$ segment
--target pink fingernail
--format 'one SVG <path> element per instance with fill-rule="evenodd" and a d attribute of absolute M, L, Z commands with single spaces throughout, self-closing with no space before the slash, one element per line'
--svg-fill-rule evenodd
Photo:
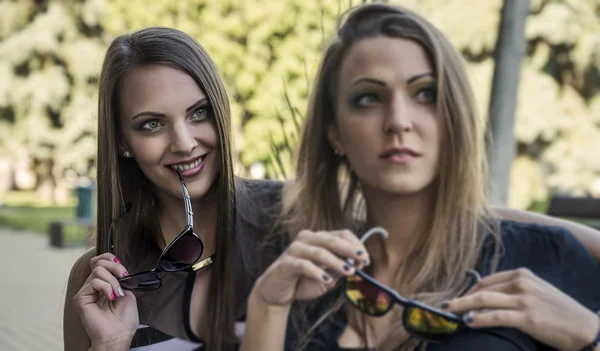
<path fill-rule="evenodd" d="M 111 292 L 111 300 L 115 300 L 116 298 L 116 296 L 114 292 Z"/>
<path fill-rule="evenodd" d="M 126 276 L 130 274 L 126 271 L 122 274 L 122 276 Z"/>
<path fill-rule="evenodd" d="M 114 257 L 114 262 L 121 264 L 121 261 L 116 257 Z"/>

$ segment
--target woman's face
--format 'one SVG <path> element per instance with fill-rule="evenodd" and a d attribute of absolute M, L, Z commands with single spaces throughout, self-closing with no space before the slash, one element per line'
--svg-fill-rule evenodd
<path fill-rule="evenodd" d="M 205 196 L 220 171 L 221 165 L 219 142 L 211 106 L 205 94 L 191 77 L 182 71 L 163 65 L 150 65 L 133 69 L 125 77 L 121 88 L 120 119 L 122 138 L 120 148 L 122 155 L 126 150 L 130 153 L 146 176 L 153 184 L 159 195 L 172 195 L 182 198 L 182 192 L 175 168 L 181 170 L 192 198 Z"/>
<path fill-rule="evenodd" d="M 387 37 L 377 37 L 359 40 L 349 51 L 342 63 L 337 89 L 336 122 L 328 129 L 331 146 L 344 154 L 365 190 L 397 195 L 415 194 L 427 188 L 437 177 L 440 148 L 440 123 L 436 115 L 436 78 L 427 53 L 419 44 L 409 40 Z"/>

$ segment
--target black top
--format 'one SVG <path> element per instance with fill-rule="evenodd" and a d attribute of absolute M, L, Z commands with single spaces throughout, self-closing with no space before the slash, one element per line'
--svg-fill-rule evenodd
<path fill-rule="evenodd" d="M 245 322 L 246 301 L 255 280 L 268 264 L 281 253 L 282 244 L 268 245 L 263 243 L 266 235 L 273 233 L 274 223 L 279 213 L 282 183 L 268 180 L 252 180 L 236 178 L 235 244 L 236 249 L 235 258 L 235 301 L 234 301 L 237 319 L 236 328 L 243 329 Z M 172 351 L 205 350 L 205 343 L 198 336 L 194 334 L 190 325 L 190 307 L 194 284 L 197 272 L 174 272 L 172 273 L 161 273 L 163 284 L 160 289 L 148 292 L 136 293 L 140 320 L 140 324 L 131 344 L 131 350 L 142 351 L 158 350 Z"/>
<path fill-rule="evenodd" d="M 501 232 L 504 250 L 497 271 L 503 271 L 524 267 L 570 296 L 592 311 L 600 311 L 600 265 L 583 246 L 579 240 L 563 228 L 520 223 L 506 220 L 501 222 Z M 552 348 L 541 344 L 516 329 L 508 328 L 493 328 L 484 330 L 468 329 L 455 335 L 441 344 L 429 344 L 426 350 L 435 351 L 459 350 L 463 351 L 478 350 L 494 351 L 533 350 L 543 350 Z M 306 350 L 317 351 L 325 350 L 354 351 L 360 349 L 341 349 L 336 342 L 347 324 L 346 313 L 343 309 L 327 320 L 314 336 Z M 489 262 L 494 249 L 489 240 L 483 248 L 482 257 L 478 269 L 482 276 L 489 275 Z M 291 349 L 294 342 L 299 336 L 290 325 L 286 342 L 286 349 Z M 335 292 L 322 300 L 317 309 L 322 311 L 330 306 L 331 296 Z"/>

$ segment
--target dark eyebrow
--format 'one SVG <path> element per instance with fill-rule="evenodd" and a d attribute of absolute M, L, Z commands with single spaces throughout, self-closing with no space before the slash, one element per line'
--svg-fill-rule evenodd
<path fill-rule="evenodd" d="M 428 72 L 417 75 L 416 75 L 407 80 L 407 84 L 411 84 L 413 82 L 426 77 L 434 78 L 434 76 L 431 72 Z"/>
<path fill-rule="evenodd" d="M 203 97 L 186 109 L 186 112 L 190 112 L 194 110 L 200 106 L 204 104 L 208 101 L 206 97 Z"/>
<path fill-rule="evenodd" d="M 167 116 L 165 114 L 151 111 L 145 111 L 137 114 L 131 117 L 131 120 L 134 120 L 140 117 L 147 116 L 161 117 L 163 118 Z M 204 97 L 199 100 L 186 109 L 186 113 L 188 113 L 192 111 L 201 105 L 207 102 L 207 99 L 208 98 Z"/>
<path fill-rule="evenodd" d="M 145 112 L 141 112 L 131 117 L 131 120 L 134 120 L 141 117 L 148 116 L 162 117 L 162 118 L 166 117 L 166 115 L 161 113 L 149 111 L 143 111 Z"/>
<path fill-rule="evenodd" d="M 355 85 L 363 82 L 375 84 L 381 86 L 386 86 L 386 83 L 382 81 L 372 78 L 362 78 L 357 80 L 351 85 Z M 428 77 L 434 78 L 434 76 L 431 72 L 427 72 L 425 73 L 419 74 L 414 76 L 407 80 L 407 84 L 410 84 L 415 81 L 419 80 L 423 78 Z"/>
<path fill-rule="evenodd" d="M 386 86 L 385 82 L 372 78 L 361 78 L 352 83 L 352 85 L 356 85 L 363 82 L 370 83 L 382 86 Z"/>

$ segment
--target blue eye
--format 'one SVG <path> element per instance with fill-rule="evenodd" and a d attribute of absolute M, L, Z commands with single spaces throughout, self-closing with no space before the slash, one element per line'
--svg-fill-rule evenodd
<path fill-rule="evenodd" d="M 435 102 L 437 98 L 437 91 L 435 87 L 427 87 L 420 89 L 415 95 L 416 99 L 420 102 L 424 103 L 428 103 Z"/>
<path fill-rule="evenodd" d="M 139 127 L 139 129 L 147 131 L 154 131 L 162 126 L 162 122 L 158 121 L 160 120 L 153 119 L 155 120 L 149 120 L 142 123 Z"/>
<path fill-rule="evenodd" d="M 351 100 L 352 106 L 363 107 L 369 106 L 381 101 L 381 100 L 376 94 L 372 93 L 363 93 L 365 94 L 361 94 L 354 96 Z"/>
<path fill-rule="evenodd" d="M 206 119 L 209 115 L 209 111 L 207 107 L 200 107 L 194 111 L 192 115 L 192 119 L 201 121 Z"/>

